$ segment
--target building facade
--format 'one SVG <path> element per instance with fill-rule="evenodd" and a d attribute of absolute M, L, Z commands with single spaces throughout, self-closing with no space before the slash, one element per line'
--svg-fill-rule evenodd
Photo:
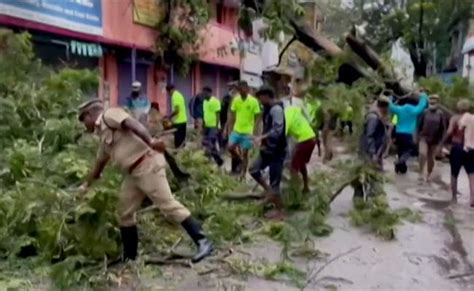
<path fill-rule="evenodd" d="M 13 1 L 9 0 L 0 0 L 0 25 L 19 31 L 27 31 L 31 34 L 36 54 L 46 63 L 58 67 L 66 65 L 81 68 L 97 69 L 100 73 L 101 86 L 97 95 L 111 105 L 122 105 L 131 90 L 131 83 L 135 80 L 140 81 L 150 101 L 159 103 L 161 108 L 168 109 L 168 97 L 165 91 L 166 84 L 172 81 L 188 100 L 205 86 L 213 88 L 216 96 L 222 96 L 226 90 L 228 81 L 239 79 L 241 58 L 238 49 L 237 25 L 238 7 L 236 1 L 211 1 L 213 18 L 203 31 L 199 57 L 187 76 L 178 75 L 173 68 L 162 68 L 155 62 L 154 47 L 159 38 L 154 27 L 157 13 L 161 13 L 160 1 L 152 0 L 73 0 L 67 1 L 45 0 Z"/>

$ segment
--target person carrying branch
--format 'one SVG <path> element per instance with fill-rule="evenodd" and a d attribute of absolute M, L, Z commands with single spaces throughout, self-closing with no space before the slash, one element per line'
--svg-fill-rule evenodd
<path fill-rule="evenodd" d="M 256 94 L 263 106 L 263 134 L 254 138 L 255 144 L 260 147 L 260 152 L 258 157 L 251 166 L 249 171 L 251 176 L 264 188 L 265 193 L 264 204 L 271 203 L 275 208 L 265 214 L 265 218 L 276 219 L 283 219 L 285 216 L 283 208 L 283 202 L 281 197 L 280 186 L 286 153 L 287 143 L 285 131 L 285 119 L 283 103 L 276 98 L 273 90 L 269 88 L 262 88 Z M 270 186 L 265 180 L 262 175 L 262 171 L 269 167 L 269 172 Z"/>
<path fill-rule="evenodd" d="M 123 261 L 135 260 L 137 255 L 138 241 L 138 233 L 136 223 L 136 213 L 145 197 L 149 198 L 159 209 L 165 217 L 181 225 L 193 240 L 198 249 L 191 261 L 198 262 L 213 252 L 213 244 L 205 236 L 201 226 L 191 215 L 188 209 L 175 199 L 171 191 L 166 175 L 166 162 L 163 154 L 164 146 L 162 141 L 152 138 L 145 127 L 121 108 L 110 108 L 105 111 L 101 101 L 97 99 L 86 102 L 79 107 L 79 119 L 84 125 L 88 133 L 94 133 L 99 136 L 100 142 L 96 162 L 85 182 L 81 185 L 79 190 L 84 194 L 94 181 L 100 178 L 102 172 L 109 160 L 121 169 L 124 175 L 117 208 L 123 249 Z"/>
<path fill-rule="evenodd" d="M 429 98 L 429 107 L 422 114 L 419 120 L 418 129 L 418 134 L 417 134 L 419 146 L 420 181 L 424 180 L 429 183 L 435 164 L 435 159 L 437 154 L 440 150 L 442 141 L 447 129 L 447 123 L 443 111 L 438 107 L 439 99 L 439 95 L 431 95 Z M 427 166 L 426 177 L 425 174 L 425 166 Z"/>
<path fill-rule="evenodd" d="M 290 166 L 291 175 L 293 179 L 297 179 L 299 174 L 301 174 L 303 181 L 303 193 L 307 193 L 310 191 L 309 186 L 309 181 L 307 165 L 310 161 L 313 152 L 316 145 L 316 135 L 308 119 L 301 108 L 301 107 L 291 105 L 285 108 L 286 134 L 293 139 L 296 143 L 291 157 Z"/>
<path fill-rule="evenodd" d="M 248 163 L 248 153 L 253 145 L 252 137 L 260 116 L 261 111 L 259 102 L 256 98 L 249 94 L 250 89 L 246 81 L 241 81 L 238 86 L 239 94 L 233 98 L 230 110 L 230 116 L 226 128 L 226 133 L 230 132 L 228 149 L 233 158 L 238 159 L 241 163 L 240 175 L 242 180 L 244 178 L 247 171 Z M 239 147 L 241 151 L 241 155 L 239 152 Z"/>
<path fill-rule="evenodd" d="M 474 208 L 474 115 L 469 113 L 471 105 L 468 99 L 461 99 L 457 104 L 457 111 L 455 115 L 451 117 L 445 139 L 451 146 L 450 154 L 451 180 L 452 200 L 455 204 L 457 202 L 458 188 L 458 179 L 461 169 L 464 168 L 468 176 L 469 185 L 471 200 L 470 206 Z"/>
<path fill-rule="evenodd" d="M 397 115 L 398 121 L 396 128 L 395 140 L 397 148 L 398 158 L 394 165 L 396 174 L 406 174 L 408 169 L 406 163 L 416 149 L 414 141 L 417 129 L 418 118 L 426 108 L 428 104 L 428 97 L 424 91 L 420 91 L 419 99 L 416 105 L 410 104 L 397 105 L 392 100 L 389 105 L 390 112 Z"/>
<path fill-rule="evenodd" d="M 388 137 L 387 126 L 384 120 L 387 120 L 389 104 L 390 102 L 389 98 L 385 96 L 381 96 L 377 100 L 375 105 L 369 111 L 365 117 L 363 125 L 363 130 L 359 142 L 359 155 L 365 164 L 372 166 L 379 171 L 383 171 L 383 158 L 388 141 Z M 356 181 L 353 185 L 354 191 L 354 197 L 364 198 L 364 187 L 360 181 Z M 379 187 L 378 183 L 371 178 L 369 182 L 370 188 L 366 190 L 368 191 L 367 196 L 371 196 L 376 195 Z"/>

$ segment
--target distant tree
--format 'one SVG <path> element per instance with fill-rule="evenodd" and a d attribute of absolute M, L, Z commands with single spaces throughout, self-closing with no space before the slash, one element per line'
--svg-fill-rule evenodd
<path fill-rule="evenodd" d="M 402 37 L 409 52 L 415 68 L 415 77 L 421 77 L 426 76 L 429 61 L 435 56 L 439 60 L 446 60 L 450 53 L 452 31 L 459 26 L 467 28 L 472 8 L 472 1 L 460 0 L 354 0 L 351 8 L 357 16 L 358 24 L 364 28 L 366 40 L 379 52 L 388 50 L 394 41 Z M 433 65 L 442 68 L 445 64 L 441 61 Z"/>

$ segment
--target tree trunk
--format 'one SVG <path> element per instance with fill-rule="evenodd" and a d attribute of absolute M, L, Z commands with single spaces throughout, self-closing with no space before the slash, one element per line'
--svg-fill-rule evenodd
<path fill-rule="evenodd" d="M 413 63 L 414 67 L 414 72 L 415 78 L 426 77 L 427 73 L 427 61 L 425 56 L 422 52 L 419 58 L 418 55 L 417 49 L 415 46 L 409 45 L 411 46 L 408 46 L 410 57 Z"/>
<path fill-rule="evenodd" d="M 343 55 L 343 51 L 335 44 L 326 38 L 322 36 L 317 34 L 311 29 L 306 26 L 298 24 L 296 21 L 291 21 L 291 25 L 292 25 L 295 31 L 295 37 L 296 39 L 322 57 L 329 58 L 337 57 Z M 363 69 L 355 64 L 345 63 L 339 68 L 338 79 L 337 81 L 350 85 L 355 81 L 360 78 L 365 77 L 369 77 Z"/>
<path fill-rule="evenodd" d="M 379 55 L 369 46 L 362 40 L 353 35 L 346 35 L 346 42 L 356 54 L 362 58 L 366 64 L 374 70 L 380 73 L 384 80 L 385 86 L 393 91 L 397 95 L 401 96 L 407 94 L 410 90 L 403 88 L 396 78 L 396 76 L 384 65 L 380 59 Z"/>
<path fill-rule="evenodd" d="M 295 37 L 302 43 L 315 52 L 324 57 L 335 57 L 341 55 L 343 51 L 339 47 L 329 40 L 322 36 L 315 33 L 309 28 L 307 26 L 298 24 L 296 21 L 292 20 L 290 23 L 295 31 Z"/>
<path fill-rule="evenodd" d="M 397 95 L 401 96 L 407 94 L 410 90 L 402 87 L 390 70 L 384 66 L 377 53 L 362 40 L 352 35 L 347 35 L 346 41 L 354 52 L 358 55 L 374 70 L 379 72 L 384 79 L 385 86 L 393 91 Z M 299 24 L 295 21 L 290 21 L 295 31 L 295 35 L 296 39 L 315 52 L 324 57 L 328 58 L 341 56 L 343 52 L 339 47 L 329 40 L 322 36 L 317 34 L 307 27 Z M 350 85 L 358 79 L 363 77 L 370 78 L 370 76 L 360 67 L 354 64 L 346 62 L 339 69 L 338 81 Z"/>

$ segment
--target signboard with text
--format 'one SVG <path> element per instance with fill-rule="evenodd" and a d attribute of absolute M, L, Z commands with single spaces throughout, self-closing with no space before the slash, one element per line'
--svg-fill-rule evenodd
<path fill-rule="evenodd" d="M 133 18 L 134 22 L 142 25 L 152 27 L 156 27 L 164 15 L 165 8 L 164 5 L 165 2 L 161 0 L 133 0 Z"/>
<path fill-rule="evenodd" d="M 103 31 L 102 26 L 102 11 L 101 0 L 0 0 L 0 15 L 6 15 L 57 27 L 87 34 L 102 35 Z"/>

